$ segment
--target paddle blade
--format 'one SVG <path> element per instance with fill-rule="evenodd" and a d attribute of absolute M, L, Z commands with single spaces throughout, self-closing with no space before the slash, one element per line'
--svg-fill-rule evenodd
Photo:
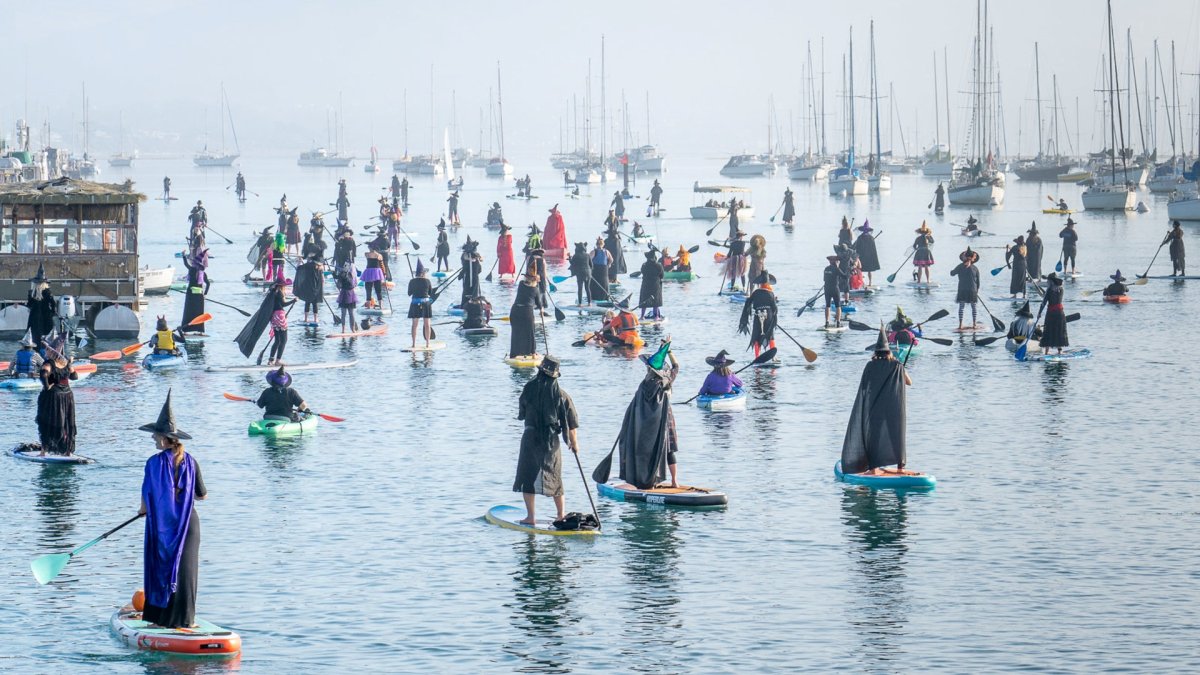
<path fill-rule="evenodd" d="M 925 339 L 940 345 L 945 346 L 949 346 L 953 345 L 953 340 L 945 338 L 927 337 L 923 339 Z"/>
<path fill-rule="evenodd" d="M 774 359 L 777 353 L 777 348 L 773 347 L 763 352 L 753 360 L 752 365 L 766 363 Z"/>
<path fill-rule="evenodd" d="M 1002 338 L 1002 336 L 990 336 L 974 340 L 974 346 L 986 346 L 991 344 Z"/>
<path fill-rule="evenodd" d="M 554 281 L 553 282 L 557 284 L 562 283 L 566 281 L 572 277 L 566 276 L 554 276 L 550 278 Z"/>
<path fill-rule="evenodd" d="M 1063 270 L 1063 266 L 1061 258 L 1060 260 L 1056 262 L 1055 269 L 1055 271 L 1061 273 Z"/>
<path fill-rule="evenodd" d="M 319 413 L 316 413 L 320 418 L 330 422 L 336 423 L 340 423 L 345 421 L 345 419 L 331 415 Z"/>
<path fill-rule="evenodd" d="M 818 358 L 818 354 L 813 350 L 805 347 L 801 347 L 802 352 L 806 361 L 812 364 Z"/>
<path fill-rule="evenodd" d="M 574 347 L 579 347 L 583 346 L 595 336 L 595 333 L 586 333 L 583 339 L 573 342 L 572 345 Z"/>
<path fill-rule="evenodd" d="M 141 343 L 128 346 L 120 350 L 123 355 L 128 355 L 138 352 L 143 345 Z"/>
<path fill-rule="evenodd" d="M 124 354 L 120 351 L 107 351 L 94 354 L 89 358 L 96 360 L 115 360 L 120 359 Z"/>
<path fill-rule="evenodd" d="M 1134 281 L 1131 285 L 1139 286 L 1146 285 L 1149 281 L 1148 277 L 1144 276 Z"/>
<path fill-rule="evenodd" d="M 897 273 L 893 273 L 889 275 L 888 275 L 886 279 L 889 284 L 894 283 Z"/>
<path fill-rule="evenodd" d="M 613 451 L 612 451 L 597 465 L 592 474 L 593 480 L 597 483 L 606 483 L 609 479 L 611 471 Z"/>
<path fill-rule="evenodd" d="M 201 324 L 212 321 L 214 317 L 209 313 L 203 313 L 190 321 L 187 325 L 189 326 L 193 326 Z"/>
<path fill-rule="evenodd" d="M 74 372 L 79 373 L 92 373 L 96 372 L 97 368 L 96 364 L 92 363 L 85 363 L 81 364 L 75 365 L 70 369 Z"/>
<path fill-rule="evenodd" d="M 861 331 L 866 331 L 877 330 L 877 329 L 867 324 L 850 319 L 848 322 L 849 325 L 852 330 Z"/>
<path fill-rule="evenodd" d="M 947 316 L 949 316 L 949 311 L 945 309 L 941 309 L 936 312 L 927 319 L 924 323 L 926 323 L 938 320 Z"/>
<path fill-rule="evenodd" d="M 635 271 L 629 274 L 630 278 L 636 279 L 641 277 L 641 272 L 639 271 Z"/>
<path fill-rule="evenodd" d="M 238 396 L 225 392 L 222 396 L 228 400 L 235 401 L 249 402 L 251 399 Z"/>
<path fill-rule="evenodd" d="M 699 251 L 700 247 L 699 245 L 693 245 L 693 246 L 688 249 L 687 249 L 689 253 L 695 253 Z"/>
<path fill-rule="evenodd" d="M 1003 332 L 1005 329 L 1003 322 L 994 316 L 991 316 L 991 320 L 993 324 L 994 330 L 997 332 Z"/>
<path fill-rule="evenodd" d="M 1066 316 L 1064 320 L 1069 323 L 1069 322 L 1073 322 L 1078 320 L 1082 317 L 1080 313 L 1076 312 Z"/>
<path fill-rule="evenodd" d="M 489 282 L 489 283 L 493 281 L 493 276 L 492 272 L 488 272 L 490 273 L 485 277 L 485 281 Z"/>
<path fill-rule="evenodd" d="M 71 557 L 71 553 L 60 553 L 40 556 L 31 562 L 31 569 L 35 578 L 40 584 L 45 585 L 57 577 L 70 561 Z"/>
<path fill-rule="evenodd" d="M 996 276 L 1000 274 L 1002 270 L 1006 268 L 1003 267 L 999 267 L 991 270 L 990 273 L 992 276 Z"/>
<path fill-rule="evenodd" d="M 565 313 L 560 309 L 556 307 L 554 308 L 556 321 L 561 322 L 565 321 L 566 317 Z"/>

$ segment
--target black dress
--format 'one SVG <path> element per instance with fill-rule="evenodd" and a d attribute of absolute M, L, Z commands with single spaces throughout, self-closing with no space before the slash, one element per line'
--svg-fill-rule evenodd
<path fill-rule="evenodd" d="M 739 323 L 739 332 L 750 334 L 750 346 L 757 344 L 761 347 L 767 347 L 774 339 L 774 331 L 777 324 L 778 311 L 775 295 L 770 291 L 763 288 L 757 288 L 745 301 Z M 749 326 L 753 319 L 753 327 Z"/>
<path fill-rule="evenodd" d="M 432 304 L 430 300 L 432 292 L 432 285 L 429 279 L 424 277 L 413 277 L 409 282 L 407 293 L 411 298 L 407 317 L 411 319 L 432 318 Z"/>
<path fill-rule="evenodd" d="M 69 385 L 69 380 L 78 377 L 67 368 L 59 368 L 51 363 L 49 375 L 45 378 L 47 386 L 39 393 L 37 403 L 36 422 L 42 449 L 51 455 L 74 455 L 77 430 L 73 392 Z"/>
<path fill-rule="evenodd" d="M 592 259 L 590 293 L 592 302 L 608 301 L 610 299 L 608 286 L 609 278 L 609 271 L 608 256 L 603 256 L 597 255 L 599 250 L 592 252 Z M 602 257 L 606 261 L 604 265 L 598 262 Z"/>
<path fill-rule="evenodd" d="M 517 293 L 509 314 L 511 332 L 509 357 L 526 356 L 536 354 L 537 350 L 535 331 L 535 315 L 542 307 L 537 287 L 522 282 L 517 288 Z"/>
<path fill-rule="evenodd" d="M 619 235 L 614 229 L 610 229 L 605 239 L 605 247 L 612 256 L 612 261 L 608 268 L 608 278 L 610 282 L 614 282 L 618 279 L 618 275 L 626 274 L 627 270 L 622 247 Z"/>
<path fill-rule="evenodd" d="M 868 233 L 864 233 L 859 235 L 854 244 L 854 248 L 859 257 L 863 272 L 870 272 L 879 271 L 881 268 L 877 252 L 876 243 L 873 236 Z"/>
<path fill-rule="evenodd" d="M 1006 261 L 1011 265 L 1012 273 L 1010 284 L 1010 294 L 1024 294 L 1026 287 L 1026 278 L 1028 274 L 1026 259 L 1026 250 L 1024 246 L 1017 246 L 1006 251 Z"/>
<path fill-rule="evenodd" d="M 974 304 L 978 302 L 978 292 L 980 284 L 980 274 L 978 268 L 973 265 L 969 267 L 961 263 L 952 270 L 950 274 L 957 277 L 958 283 L 956 299 L 958 303 Z"/>
<path fill-rule="evenodd" d="M 29 310 L 28 327 L 31 332 L 34 343 L 40 347 L 41 339 L 52 331 L 54 326 L 55 308 L 55 299 L 48 288 L 42 290 L 40 296 L 35 296 L 33 291 L 29 292 L 27 298 L 27 306 Z"/>
<path fill-rule="evenodd" d="M 143 613 L 143 620 L 163 627 L 187 627 L 195 624 L 195 609 L 198 586 L 199 552 L 201 540 L 200 520 L 193 505 L 189 520 L 188 528 L 178 569 L 176 589 L 165 607 L 157 607 L 146 602 Z M 198 461 L 192 458 L 194 469 L 194 493 L 197 500 L 205 497 L 207 493 Z"/>
<path fill-rule="evenodd" d="M 1046 290 L 1041 307 L 1045 310 L 1045 320 L 1043 326 L 1043 333 L 1040 343 L 1044 349 L 1068 347 L 1069 343 L 1065 313 L 1062 303 L 1064 294 L 1064 290 L 1062 284 L 1052 283 Z"/>
<path fill-rule="evenodd" d="M 189 322 L 205 312 L 205 297 L 211 283 L 207 276 L 205 268 L 190 264 L 186 255 L 183 259 L 183 263 L 188 272 L 182 320 L 182 332 L 204 333 L 204 323 L 193 326 Z"/>
<path fill-rule="evenodd" d="M 663 306 L 663 278 L 665 270 L 660 262 L 647 260 L 641 267 L 641 283 L 639 297 L 639 305 L 643 308 L 657 308 Z"/>
<path fill-rule="evenodd" d="M 552 496 L 563 496 L 561 470 L 562 461 L 559 437 L 566 436 L 569 430 L 578 428 L 578 416 L 571 397 L 558 386 L 558 380 L 541 373 L 526 384 L 520 396 L 518 419 L 525 422 L 521 441 L 517 469 L 513 487 L 514 492 Z"/>
<path fill-rule="evenodd" d="M 1042 276 L 1041 268 L 1043 255 L 1043 243 L 1039 236 L 1031 234 L 1026 241 L 1026 246 L 1027 252 L 1026 257 L 1028 273 L 1033 280 L 1040 280 Z"/>

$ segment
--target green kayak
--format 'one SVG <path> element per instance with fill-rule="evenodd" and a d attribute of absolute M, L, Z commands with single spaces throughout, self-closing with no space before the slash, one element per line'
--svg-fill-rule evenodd
<path fill-rule="evenodd" d="M 291 422 L 273 419 L 264 419 L 256 420 L 249 425 L 248 430 L 249 435 L 261 435 L 271 437 L 281 437 L 303 435 L 315 433 L 319 418 L 315 415 L 307 415 L 297 422 Z"/>
<path fill-rule="evenodd" d="M 691 281 L 697 278 L 697 276 L 694 272 L 690 271 L 668 271 L 664 273 L 663 280 L 686 281 Z"/>

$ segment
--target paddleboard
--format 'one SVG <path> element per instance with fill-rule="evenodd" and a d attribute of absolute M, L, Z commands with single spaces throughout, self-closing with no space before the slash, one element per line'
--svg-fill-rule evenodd
<path fill-rule="evenodd" d="M 910 281 L 905 284 L 910 288 L 926 290 L 940 287 L 940 282 L 922 282 Z"/>
<path fill-rule="evenodd" d="M 248 286 L 255 287 L 268 287 L 274 285 L 275 281 L 267 281 L 262 278 L 243 278 L 244 283 Z M 292 279 L 285 279 L 285 286 L 292 286 Z"/>
<path fill-rule="evenodd" d="M 290 364 L 285 365 L 286 372 L 296 371 L 330 369 L 350 367 L 358 363 L 358 359 L 345 361 Z M 264 372 L 277 370 L 279 366 L 257 365 L 249 365 L 225 366 L 210 366 L 206 368 L 206 372 Z"/>
<path fill-rule="evenodd" d="M 505 363 L 515 368 L 535 368 L 541 364 L 543 357 L 540 353 L 531 356 L 511 357 L 506 357 L 503 359 Z"/>
<path fill-rule="evenodd" d="M 451 316 L 465 316 L 465 310 L 461 306 L 456 304 L 457 305 L 451 305 L 447 310 L 447 314 Z"/>
<path fill-rule="evenodd" d="M 115 611 L 110 620 L 110 628 L 125 645 L 142 650 L 192 655 L 230 655 L 238 653 L 241 648 L 241 637 L 236 633 L 198 617 L 194 618 L 197 628 L 185 628 L 171 629 L 158 627 L 142 620 L 140 612 L 136 612 L 132 607 L 126 606 Z"/>
<path fill-rule="evenodd" d="M 611 309 L 611 305 L 607 306 L 589 305 L 559 305 L 558 307 L 565 312 L 567 311 L 576 312 L 583 314 L 603 314 L 609 309 Z"/>
<path fill-rule="evenodd" d="M 379 307 L 374 308 L 362 308 L 358 310 L 358 314 L 365 316 L 390 316 L 393 314 L 393 310 L 389 308 Z"/>
<path fill-rule="evenodd" d="M 1131 302 L 1131 298 L 1127 295 L 1122 295 L 1118 296 L 1103 296 L 1103 302 L 1114 304 L 1127 304 Z"/>
<path fill-rule="evenodd" d="M 1150 275 L 1143 278 L 1154 280 L 1196 280 L 1200 279 L 1200 276 L 1192 275 L 1185 275 L 1181 276 L 1175 275 Z"/>
<path fill-rule="evenodd" d="M 1025 297 L 997 296 L 989 296 L 988 300 L 994 302 L 1002 302 L 1023 303 L 1031 298 Z"/>
<path fill-rule="evenodd" d="M 849 291 L 851 296 L 864 296 L 871 295 L 879 291 L 880 289 L 872 286 L 868 286 L 858 289 L 852 289 Z"/>
<path fill-rule="evenodd" d="M 640 325 L 644 327 L 660 327 L 666 325 L 668 322 L 668 317 L 661 317 L 659 318 L 648 318 L 640 320 Z"/>
<path fill-rule="evenodd" d="M 432 277 L 441 279 L 446 277 L 448 273 L 441 271 L 436 271 L 431 274 Z"/>
<path fill-rule="evenodd" d="M 486 513 L 485 518 L 488 522 L 503 528 L 524 532 L 528 534 L 563 536 L 593 536 L 601 534 L 601 530 L 555 530 L 551 520 L 538 520 L 535 527 L 517 522 L 525 517 L 526 513 L 524 509 L 508 505 L 498 505 L 493 507 Z"/>
<path fill-rule="evenodd" d="M 321 326 L 320 322 L 306 321 L 295 322 L 294 325 L 305 328 L 316 328 Z"/>
<path fill-rule="evenodd" d="M 355 338 L 362 337 L 381 336 L 386 334 L 388 330 L 388 325 L 384 324 L 375 327 L 368 330 L 355 332 L 344 332 L 325 335 L 326 339 L 339 338 Z"/>
<path fill-rule="evenodd" d="M 291 421 L 268 419 L 261 419 L 251 422 L 248 427 L 248 434 L 252 436 L 259 435 L 270 437 L 282 437 L 311 434 L 315 432 L 320 418 L 316 414 L 311 414 L 298 421 Z"/>
<path fill-rule="evenodd" d="M 203 333 L 184 333 L 184 340 L 188 343 L 192 343 L 201 344 L 211 337 L 210 335 Z"/>
<path fill-rule="evenodd" d="M 482 326 L 484 327 L 470 328 L 466 328 L 460 327 L 455 330 L 466 336 L 494 336 L 498 334 L 498 330 L 494 327 L 490 326 Z"/>
<path fill-rule="evenodd" d="M 431 340 L 427 346 L 420 344 L 414 347 L 403 347 L 398 351 L 405 352 L 428 352 L 440 350 L 446 347 L 446 342 L 435 340 Z"/>
<path fill-rule="evenodd" d="M 848 325 L 825 325 L 817 327 L 816 331 L 830 333 L 839 333 L 847 331 L 849 329 Z"/>
<path fill-rule="evenodd" d="M 1024 361 L 1031 362 L 1039 361 L 1048 362 L 1088 359 L 1092 355 L 1090 350 L 1086 348 L 1079 348 L 1077 349 L 1067 349 L 1062 354 L 1052 353 L 1026 354 Z"/>
<path fill-rule="evenodd" d="M 726 294 L 730 302 L 736 304 L 743 304 L 747 301 L 747 296 L 741 293 L 735 293 L 731 294 Z"/>
<path fill-rule="evenodd" d="M 9 449 L 8 453 L 15 458 L 36 463 L 51 464 L 93 464 L 96 460 L 76 454 L 64 455 L 47 454 L 44 456 L 40 456 L 41 448 L 40 444 L 27 444 L 23 443 Z"/>
<path fill-rule="evenodd" d="M 966 326 L 959 328 L 955 328 L 951 329 L 951 332 L 958 333 L 971 333 L 989 330 L 987 326 L 981 323 L 977 323 L 972 326 Z"/>
<path fill-rule="evenodd" d="M 597 484 L 598 494 L 619 501 L 678 506 L 703 507 L 722 506 L 728 504 L 727 496 L 721 492 L 704 488 L 688 486 L 681 486 L 677 488 L 659 487 L 643 490 L 617 479 Z"/>
<path fill-rule="evenodd" d="M 697 406 L 702 409 L 714 411 L 727 411 L 744 410 L 746 406 L 746 400 L 747 396 L 744 389 L 736 389 L 728 394 L 712 396 L 702 394 L 697 397 Z"/>
<path fill-rule="evenodd" d="M 724 296 L 733 295 L 745 295 L 743 290 L 739 287 L 730 288 L 725 286 L 719 293 L 721 295 L 726 295 Z"/>
<path fill-rule="evenodd" d="M 899 474 L 882 476 L 858 474 L 847 474 L 843 473 L 840 460 L 835 463 L 834 471 L 836 479 L 846 483 L 884 489 L 898 488 L 909 489 L 933 489 L 936 485 L 936 478 L 929 474 L 905 475 Z"/>

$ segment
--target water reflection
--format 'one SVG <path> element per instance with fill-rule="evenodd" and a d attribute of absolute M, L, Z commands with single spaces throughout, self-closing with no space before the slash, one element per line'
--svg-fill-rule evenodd
<path fill-rule="evenodd" d="M 262 437 L 262 452 L 268 467 L 278 473 L 282 478 L 290 474 L 294 464 L 302 456 L 306 440 L 312 436 L 296 438 L 280 438 Z"/>
<path fill-rule="evenodd" d="M 186 657 L 142 652 L 136 655 L 147 675 L 203 675 L 211 673 L 222 673 L 240 671 L 241 653 L 226 658 L 200 657 Z"/>
<path fill-rule="evenodd" d="M 36 496 L 35 508 L 42 518 L 43 524 L 39 547 L 47 551 L 59 551 L 69 549 L 74 545 L 75 533 L 75 519 L 79 515 L 78 500 L 80 480 L 76 467 L 42 464 L 35 480 Z"/>
<path fill-rule="evenodd" d="M 561 538 L 528 536 L 523 538 L 513 545 L 517 566 L 512 574 L 514 601 L 506 605 L 512 612 L 509 618 L 512 625 L 524 639 L 511 641 L 503 649 L 527 663 L 517 670 L 550 673 L 565 673 L 571 671 L 567 665 L 572 655 L 566 646 L 567 638 L 566 628 L 579 622 L 580 618 L 570 604 L 572 592 L 579 592 L 568 580 L 576 568 L 566 555 L 568 543 Z"/>
<path fill-rule="evenodd" d="M 905 557 L 907 553 L 907 496 L 900 492 L 852 488 L 844 490 L 842 498 L 843 521 L 847 526 L 846 531 L 853 570 L 858 573 L 850 597 L 855 601 L 848 610 L 850 624 L 857 634 L 861 645 L 858 654 L 864 668 L 892 668 L 904 657 L 905 629 L 907 624 L 908 600 L 905 590 Z"/>
<path fill-rule="evenodd" d="M 621 516 L 622 525 L 624 564 L 623 570 L 629 592 L 623 604 L 621 654 L 617 662 L 629 664 L 630 669 L 641 672 L 670 672 L 679 668 L 678 654 L 674 650 L 677 641 L 683 640 L 683 620 L 679 611 L 681 600 L 676 582 L 679 577 L 678 561 L 682 542 L 677 534 L 681 514 L 671 509 L 648 506 L 628 509 Z"/>

